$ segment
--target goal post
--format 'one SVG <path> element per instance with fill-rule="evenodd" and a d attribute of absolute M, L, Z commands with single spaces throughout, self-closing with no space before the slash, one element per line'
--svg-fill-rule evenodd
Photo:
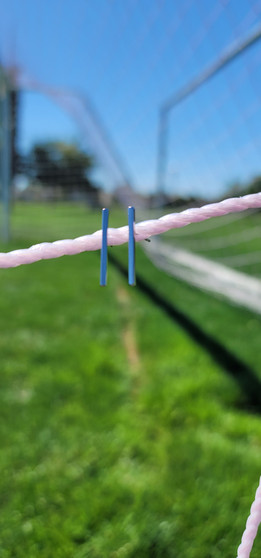
<path fill-rule="evenodd" d="M 9 83 L 8 79 L 2 66 L 0 64 L 0 178 L 1 196 L 2 208 L 1 237 L 3 242 L 8 242 L 10 235 L 10 198 L 11 176 L 11 108 Z"/>

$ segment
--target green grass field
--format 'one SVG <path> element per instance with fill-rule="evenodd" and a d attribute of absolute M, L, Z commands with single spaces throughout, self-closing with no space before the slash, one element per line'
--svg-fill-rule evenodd
<path fill-rule="evenodd" d="M 0 556 L 4 558 L 164 558 L 230 558 L 235 557 L 261 471 L 261 407 L 251 403 L 251 387 L 261 382 L 260 318 L 245 310 L 230 306 L 167 276 L 154 267 L 137 246 L 137 272 L 143 282 L 155 290 L 173 309 L 169 313 L 140 288 L 129 288 L 126 280 L 113 265 L 109 265 L 108 288 L 99 288 L 99 253 L 88 253 L 1 271 L 0 336 L 1 353 L 0 426 Z M 15 208 L 13 218 L 14 237 L 8 249 L 28 246 L 33 242 L 76 236 L 100 228 L 100 212 L 89 212 L 83 207 L 25 205 Z M 127 266 L 126 247 L 110 249 L 111 253 Z M 127 218 L 119 211 L 114 211 L 111 226 L 124 224 Z M 259 535 L 251 556 L 257 558 L 260 554 L 261 539 Z M 238 358 L 238 365 L 231 371 L 233 357 Z M 224 352 L 224 365 L 218 359 Z M 215 342 L 219 348 L 219 355 L 215 354 Z"/>

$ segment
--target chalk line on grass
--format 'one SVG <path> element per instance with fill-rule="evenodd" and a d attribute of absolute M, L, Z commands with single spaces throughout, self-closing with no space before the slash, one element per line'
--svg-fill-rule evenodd
<path fill-rule="evenodd" d="M 149 256 L 156 266 L 162 269 L 171 275 L 196 286 L 218 294 L 228 299 L 232 302 L 245 307 L 261 315 L 261 281 L 244 273 L 234 270 L 220 263 L 215 262 L 201 256 L 179 248 L 176 248 L 158 239 L 153 239 L 153 241 L 144 247 Z"/>

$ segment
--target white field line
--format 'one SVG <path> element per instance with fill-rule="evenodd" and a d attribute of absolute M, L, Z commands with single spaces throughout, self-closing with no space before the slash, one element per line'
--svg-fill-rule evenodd
<path fill-rule="evenodd" d="M 250 252 L 245 254 L 233 255 L 229 257 L 227 257 L 217 258 L 216 260 L 226 265 L 231 265 L 234 267 L 241 267 L 253 264 L 256 264 L 261 262 L 261 251 L 259 250 L 260 251 Z"/>
<path fill-rule="evenodd" d="M 179 248 L 175 248 L 158 239 L 152 239 L 150 243 L 146 243 L 145 249 L 148 255 L 155 265 L 173 276 L 183 280 L 193 285 L 219 295 L 238 305 L 245 307 L 261 315 L 261 281 L 243 273 L 233 270 L 222 264 L 214 262 L 203 257 L 184 250 Z"/>
<path fill-rule="evenodd" d="M 194 241 L 190 239 L 186 246 L 185 244 L 179 244 L 179 247 L 199 252 L 219 250 L 225 247 L 236 246 L 236 245 L 248 242 L 252 240 L 260 239 L 261 235 L 261 226 L 255 226 L 236 233 L 231 233 L 233 234 L 202 240 Z"/>

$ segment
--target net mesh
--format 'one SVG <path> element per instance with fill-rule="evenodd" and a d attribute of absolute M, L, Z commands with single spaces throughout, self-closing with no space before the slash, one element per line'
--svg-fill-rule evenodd
<path fill-rule="evenodd" d="M 135 205 L 137 221 L 194 206 L 199 206 L 208 201 L 260 190 L 260 146 L 261 40 L 244 50 L 229 64 L 169 112 L 166 171 L 163 187 L 159 193 L 156 182 L 156 168 L 159 109 L 170 96 L 199 76 L 212 64 L 218 61 L 235 44 L 241 45 L 261 25 L 261 2 L 248 0 L 221 0 L 214 3 L 189 0 L 172 3 L 162 0 L 153 2 L 129 0 L 125 3 L 110 0 L 95 4 L 82 2 L 71 10 L 70 25 L 63 17 L 63 4 L 57 0 L 50 15 L 44 6 L 30 14 L 30 22 L 35 18 L 37 63 L 23 46 L 23 35 L 19 39 L 19 55 L 11 56 L 7 25 L 3 16 L 1 46 L 4 71 L 13 78 L 19 101 L 14 128 L 11 165 L 15 174 L 15 196 L 18 201 L 77 203 L 98 213 L 98 207 L 116 204 Z M 169 244 L 260 277 L 261 265 L 259 240 L 260 216 L 258 210 L 245 214 L 220 218 L 209 223 L 189 226 L 186 230 L 168 233 L 164 238 Z M 41 174 L 32 154 L 32 136 L 37 146 L 58 142 L 77 145 L 84 161 L 87 156 L 93 157 L 93 168 L 87 168 L 81 184 L 78 171 L 71 166 L 64 172 L 58 164 L 54 175 L 54 161 L 41 160 Z M 27 237 L 29 225 L 28 221 L 23 231 L 22 220 L 14 218 L 12 234 Z M 79 231 L 76 225 L 72 232 L 76 235 L 91 231 Z M 61 73 L 56 77 L 52 71 L 59 66 Z M 52 64 L 46 67 L 46 51 Z M 88 53 L 83 49 L 88 34 Z M 81 81 L 75 72 L 81 67 Z M 59 226 L 52 239 L 59 237 Z M 45 240 L 43 223 L 41 240 Z"/>

